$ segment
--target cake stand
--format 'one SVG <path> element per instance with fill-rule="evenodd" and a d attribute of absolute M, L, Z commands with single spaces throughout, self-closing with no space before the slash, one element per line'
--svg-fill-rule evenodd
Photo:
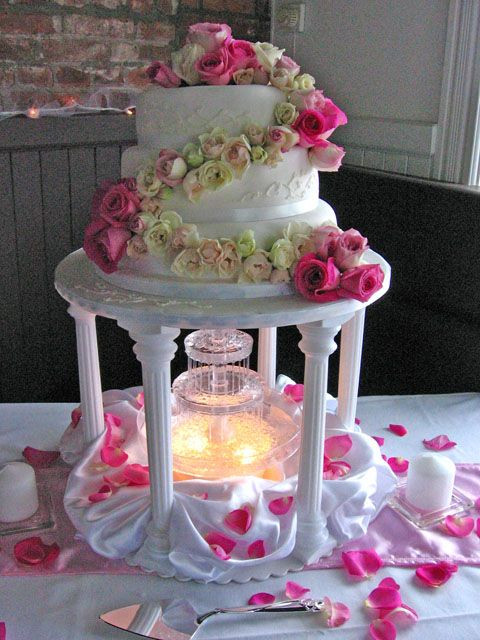
<path fill-rule="evenodd" d="M 335 336 L 341 329 L 340 363 L 338 385 L 338 408 L 335 416 L 329 415 L 329 427 L 354 431 L 362 346 L 365 308 L 386 293 L 390 282 L 390 267 L 381 256 L 369 250 L 365 255 L 366 261 L 380 264 L 385 276 L 382 288 L 365 303 L 349 299 L 323 304 L 310 303 L 298 295 L 232 300 L 175 300 L 122 289 L 102 279 L 81 249 L 64 258 L 56 269 L 55 286 L 60 295 L 70 303 L 68 312 L 75 320 L 85 446 L 104 433 L 102 393 L 95 322 L 96 315 L 114 319 L 120 327 L 128 331 L 135 343 L 133 350 L 141 364 L 145 403 L 145 414 L 150 482 L 151 518 L 140 566 L 165 577 L 181 577 L 161 563 L 169 551 L 168 526 L 174 498 L 173 467 L 171 436 L 171 380 L 170 365 L 177 348 L 175 341 L 181 329 L 222 328 L 259 328 L 258 372 L 269 387 L 274 388 L 276 373 L 276 327 L 296 324 L 302 336 L 299 346 L 305 358 L 303 414 L 296 499 L 297 521 L 294 551 L 289 557 L 238 570 L 225 579 L 243 582 L 252 579 L 265 579 L 271 575 L 282 575 L 291 570 L 297 570 L 331 552 L 336 543 L 329 535 L 322 509 L 323 454 L 326 420 L 326 400 L 329 356 L 336 350 Z"/>

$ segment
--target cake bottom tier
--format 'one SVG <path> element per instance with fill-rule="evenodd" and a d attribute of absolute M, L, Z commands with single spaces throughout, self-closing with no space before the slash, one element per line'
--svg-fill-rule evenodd
<path fill-rule="evenodd" d="M 199 266 L 198 271 L 182 274 L 175 270 L 174 263 L 181 252 L 167 249 L 157 255 L 146 254 L 136 259 L 126 256 L 121 260 L 118 270 L 111 274 L 107 274 L 97 269 L 99 275 L 113 285 L 126 289 L 149 294 L 181 299 L 224 299 L 249 298 L 291 295 L 295 292 L 292 282 L 277 281 L 273 278 L 259 282 L 250 281 L 241 264 L 231 277 L 220 277 L 216 266 Z M 223 223 L 198 223 L 196 227 L 200 238 L 237 241 L 245 231 L 251 230 L 255 239 L 256 251 L 269 252 L 275 242 L 280 239 L 285 238 L 288 233 L 302 235 L 302 226 L 308 225 L 312 228 L 327 224 L 336 224 L 336 216 L 330 205 L 319 199 L 315 207 L 304 213 L 265 220 L 256 219 L 245 222 L 227 221 Z M 183 220 L 183 224 L 188 224 L 188 220 Z M 261 216 L 261 208 L 257 213 Z"/>

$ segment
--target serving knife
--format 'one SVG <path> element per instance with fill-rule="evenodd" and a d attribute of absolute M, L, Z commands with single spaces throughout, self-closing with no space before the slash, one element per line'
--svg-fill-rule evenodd
<path fill-rule="evenodd" d="M 99 616 L 103 621 L 112 626 L 153 640 L 192 640 L 199 625 L 208 619 L 219 614 L 283 613 L 292 612 L 319 613 L 324 609 L 323 600 L 303 599 L 293 599 L 275 602 L 271 604 L 228 608 L 216 608 L 198 616 L 191 604 L 184 600 L 164 600 L 157 603 L 136 604 L 109 611 Z"/>

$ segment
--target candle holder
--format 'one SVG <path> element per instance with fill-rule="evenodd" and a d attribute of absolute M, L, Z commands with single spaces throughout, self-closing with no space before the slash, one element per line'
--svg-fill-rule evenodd
<path fill-rule="evenodd" d="M 0 522 L 0 537 L 28 533 L 35 531 L 53 529 L 56 525 L 53 513 L 53 506 L 51 497 L 47 487 L 42 481 L 37 481 L 38 501 L 39 505 L 37 510 L 30 518 L 15 522 Z"/>
<path fill-rule="evenodd" d="M 407 478 L 400 478 L 395 491 L 387 500 L 388 505 L 416 526 L 423 529 L 431 527 L 437 524 L 443 520 L 448 516 L 461 514 L 467 511 L 473 506 L 474 502 L 457 488 L 453 487 L 452 498 L 450 504 L 444 508 L 435 510 L 423 510 L 416 507 L 407 500 L 406 495 L 406 488 Z"/>

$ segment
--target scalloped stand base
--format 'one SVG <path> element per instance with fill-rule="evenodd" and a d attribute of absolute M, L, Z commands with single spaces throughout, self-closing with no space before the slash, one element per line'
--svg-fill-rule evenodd
<path fill-rule="evenodd" d="M 238 566 L 228 571 L 229 572 L 214 581 L 218 584 L 226 584 L 230 582 L 245 583 L 253 580 L 262 581 L 272 577 L 280 577 L 285 575 L 290 572 L 299 572 L 305 567 L 304 563 L 291 555 L 283 559 L 273 560 L 258 565 L 247 567 Z M 178 572 L 169 560 L 168 555 L 159 553 L 154 556 L 150 553 L 147 557 L 143 546 L 140 550 L 126 558 L 127 564 L 131 566 L 137 566 L 149 573 L 153 573 L 163 578 L 174 578 L 181 582 L 192 581 L 191 577 L 186 576 Z M 330 555 L 332 551 L 331 547 L 328 552 L 322 555 Z M 204 583 L 204 581 L 194 580 L 195 582 Z"/>

